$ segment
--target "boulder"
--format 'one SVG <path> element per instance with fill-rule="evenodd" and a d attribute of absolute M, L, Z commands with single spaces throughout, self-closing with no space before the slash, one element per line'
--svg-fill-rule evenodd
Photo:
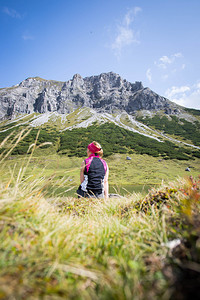
<path fill-rule="evenodd" d="M 127 160 L 131 160 L 131 157 L 127 156 L 126 159 Z"/>
<path fill-rule="evenodd" d="M 188 167 L 184 170 L 190 172 L 190 168 Z"/>

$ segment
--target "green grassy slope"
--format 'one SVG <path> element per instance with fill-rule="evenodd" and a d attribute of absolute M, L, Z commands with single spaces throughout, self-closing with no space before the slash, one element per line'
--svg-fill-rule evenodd
<path fill-rule="evenodd" d="M 195 177 L 200 174 L 200 159 L 196 158 L 197 159 L 189 161 L 167 160 L 162 160 L 148 155 L 130 154 L 131 160 L 126 160 L 126 154 L 115 154 L 105 159 L 109 166 L 110 173 L 109 177 L 110 191 L 112 193 L 116 192 L 123 195 L 136 191 L 147 191 L 150 187 L 159 185 L 163 182 L 173 181 L 180 177 L 180 178 L 185 177 L 190 175 Z M 47 149 L 46 155 L 38 149 L 30 161 L 27 168 L 27 176 L 31 176 L 29 180 L 32 180 L 32 176 L 36 177 L 41 174 L 46 178 L 53 176 L 44 190 L 50 195 L 53 193 L 57 195 L 60 193 L 65 196 L 71 195 L 75 195 L 76 189 L 80 183 L 80 166 L 84 157 L 69 157 L 66 155 L 50 154 Z M 29 156 L 17 156 L 5 161 L 5 167 L 7 170 L 11 170 L 15 167 L 16 172 L 20 170 L 20 167 L 25 166 Z M 1 178 L 5 178 L 5 182 L 9 181 L 10 173 L 5 174 L 5 170 L 3 168 L 0 172 Z M 185 171 L 188 166 L 190 168 L 190 172 Z"/>

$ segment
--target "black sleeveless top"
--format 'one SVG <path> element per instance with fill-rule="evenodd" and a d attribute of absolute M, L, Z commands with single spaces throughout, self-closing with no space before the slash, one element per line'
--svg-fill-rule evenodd
<path fill-rule="evenodd" d="M 89 166 L 87 167 L 88 160 L 87 159 L 85 160 L 86 166 L 84 171 L 84 175 L 86 179 L 87 183 L 86 187 L 88 192 L 89 193 L 93 194 L 98 195 L 104 192 L 104 179 L 106 172 L 107 165 L 106 164 L 101 158 L 97 157 L 93 157 L 91 162 Z"/>

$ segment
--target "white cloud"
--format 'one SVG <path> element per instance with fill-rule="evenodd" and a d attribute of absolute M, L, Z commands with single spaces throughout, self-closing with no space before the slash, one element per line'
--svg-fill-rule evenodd
<path fill-rule="evenodd" d="M 200 83 L 199 81 L 196 85 L 197 91 L 200 92 Z"/>
<path fill-rule="evenodd" d="M 177 95 L 184 94 L 185 92 L 190 91 L 190 87 L 188 86 L 184 86 L 178 87 L 174 86 L 172 87 L 166 91 L 166 96 L 170 98 L 171 98 Z"/>
<path fill-rule="evenodd" d="M 178 52 L 180 53 L 175 53 L 173 56 L 176 58 L 182 58 L 183 57 L 182 53 Z"/>
<path fill-rule="evenodd" d="M 22 17 L 16 10 L 8 8 L 9 7 L 4 7 L 3 10 L 4 13 L 13 18 L 16 18 L 21 19 Z"/>
<path fill-rule="evenodd" d="M 125 26 L 130 26 L 131 24 L 134 20 L 134 19 L 138 12 L 140 12 L 142 9 L 139 7 L 134 7 L 134 8 L 129 10 L 125 16 L 124 18 L 124 22 Z"/>
<path fill-rule="evenodd" d="M 26 41 L 27 40 L 34 40 L 34 37 L 27 32 L 22 35 L 22 39 Z"/>
<path fill-rule="evenodd" d="M 170 57 L 164 56 L 159 59 L 163 64 L 171 64 L 172 63 L 172 59 L 168 58 Z"/>
<path fill-rule="evenodd" d="M 146 76 L 150 83 L 152 83 L 152 75 L 150 67 L 146 72 Z"/>
<path fill-rule="evenodd" d="M 181 87 L 174 86 L 168 89 L 165 93 L 166 97 L 170 100 L 180 105 L 187 107 L 193 108 L 200 109 L 200 82 L 197 82 L 196 84 L 189 86 L 191 85 L 179 86 Z"/>
<path fill-rule="evenodd" d="M 123 27 L 119 27 L 118 30 L 118 34 L 113 44 L 112 45 L 112 49 L 118 51 L 116 52 L 121 52 L 122 48 L 135 42 L 137 43 L 138 41 L 136 35 L 132 29 Z"/>
<path fill-rule="evenodd" d="M 123 48 L 130 45 L 134 43 L 140 43 L 139 38 L 139 32 L 137 32 L 131 28 L 132 23 L 133 23 L 136 16 L 141 10 L 141 8 L 139 7 L 134 7 L 134 8 L 128 11 L 123 20 L 122 25 L 118 25 L 117 28 L 118 33 L 114 41 L 111 46 L 111 48 L 114 52 L 114 53 L 118 58 L 121 54 L 121 52 Z"/>
<path fill-rule="evenodd" d="M 163 55 L 165 56 L 160 57 L 159 60 L 154 62 L 156 66 L 158 66 L 160 68 L 166 69 L 169 65 L 173 64 L 177 58 L 183 58 L 183 57 L 182 53 L 178 52 L 178 53 L 173 54 L 169 56 Z"/>
<path fill-rule="evenodd" d="M 186 66 L 183 61 L 184 56 L 183 55 L 181 52 L 176 52 L 176 53 L 169 55 L 164 55 L 155 61 L 154 60 L 154 65 L 151 65 L 151 77 L 153 77 L 155 82 L 156 78 L 157 78 L 157 82 L 162 81 L 160 82 L 165 82 L 169 80 L 171 79 L 169 78 L 175 78 L 175 75 L 176 77 L 178 73 L 183 72 L 183 71 L 186 67 Z"/>

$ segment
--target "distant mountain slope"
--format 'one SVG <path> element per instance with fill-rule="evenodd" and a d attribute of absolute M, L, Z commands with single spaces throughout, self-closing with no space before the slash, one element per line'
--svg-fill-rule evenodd
<path fill-rule="evenodd" d="M 36 113 L 23 116 L 11 120 L 7 120 L 0 123 L 0 142 L 10 134 L 15 135 L 23 129 L 27 130 L 32 127 L 32 131 L 19 145 L 12 154 L 25 154 L 32 143 L 34 143 L 39 128 L 40 130 L 38 144 L 46 142 L 52 142 L 51 151 L 72 156 L 84 156 L 87 145 L 91 140 L 99 140 L 102 144 L 105 150 L 105 154 L 109 155 L 116 152 L 123 153 L 132 153 L 132 151 L 141 154 L 147 154 L 168 159 L 174 158 L 188 160 L 196 157 L 200 158 L 200 145 L 192 137 L 199 138 L 199 121 L 187 122 L 190 126 L 183 127 L 182 134 L 176 135 L 177 128 L 182 129 L 183 120 L 179 124 L 179 119 L 175 116 L 167 117 L 155 115 L 151 118 L 145 118 L 139 121 L 134 117 L 125 112 L 121 112 L 117 114 L 101 113 L 89 108 L 80 108 L 70 114 L 59 114 L 56 112 L 51 112 L 40 114 Z M 167 128 L 164 132 L 162 125 L 166 125 L 170 130 L 174 127 L 175 131 L 171 131 L 168 135 Z M 154 119 L 159 123 L 161 119 L 161 128 L 156 128 L 157 124 Z M 190 134 L 191 130 L 196 134 L 194 136 Z M 0 152 L 7 150 L 2 147 Z M 148 121 L 150 124 L 143 124 Z M 188 134 L 187 139 L 185 134 Z"/>
<path fill-rule="evenodd" d="M 105 123 L 112 123 L 120 127 L 158 141 L 169 140 L 175 143 L 181 143 L 194 148 L 200 148 L 199 138 L 200 128 L 200 122 L 190 117 L 193 122 L 189 122 L 183 119 L 179 119 L 175 116 L 168 116 L 167 118 L 165 114 L 153 114 L 149 117 L 145 116 L 145 112 L 140 112 L 139 116 L 132 116 L 125 112 L 120 112 L 117 114 L 101 113 L 89 108 L 80 108 L 69 114 L 60 114 L 56 112 L 49 112 L 41 114 L 35 113 L 19 117 L 12 120 L 7 120 L 0 122 L 0 134 L 6 133 L 7 131 L 14 130 L 19 127 L 28 126 L 39 128 L 43 128 L 50 127 L 55 128 L 59 132 L 67 130 L 72 130 L 78 128 L 87 128 L 95 124 L 98 126 Z"/>
<path fill-rule="evenodd" d="M 141 82 L 131 83 L 122 78 L 117 74 L 112 72 L 108 73 L 103 73 L 97 76 L 83 78 L 78 74 L 74 75 L 71 81 L 62 82 L 51 80 L 45 80 L 38 77 L 26 79 L 19 84 L 13 87 L 0 89 L 0 120 L 6 117 L 13 118 L 20 114 L 30 114 L 34 112 L 42 113 L 51 112 L 57 112 L 61 114 L 70 113 L 80 107 L 86 107 L 91 108 L 99 112 L 115 113 L 121 111 L 125 111 L 130 114 L 140 110 L 151 110 L 162 111 L 168 114 L 179 114 L 182 108 L 165 98 L 160 96 L 148 88 L 144 88 Z"/>

